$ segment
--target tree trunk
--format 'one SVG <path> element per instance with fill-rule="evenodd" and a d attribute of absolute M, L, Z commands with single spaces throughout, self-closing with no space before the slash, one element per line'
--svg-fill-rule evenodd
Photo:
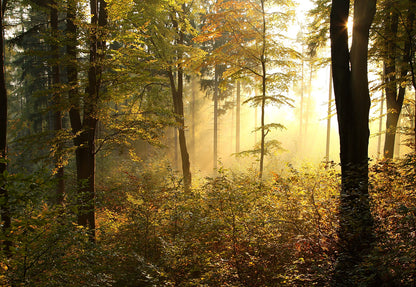
<path fill-rule="evenodd" d="M 312 85 L 313 71 L 313 67 L 312 56 L 309 61 L 310 69 L 309 74 L 308 93 L 306 101 L 305 109 L 304 122 L 304 130 L 303 137 L 304 139 L 308 137 L 309 117 L 311 115 L 309 115 L 311 107 L 312 91 Z"/>
<path fill-rule="evenodd" d="M 60 83 L 60 70 L 58 61 L 52 64 L 52 86 L 54 91 L 53 93 L 54 113 L 53 117 L 54 127 L 56 134 L 62 129 L 62 115 L 60 109 L 60 105 L 61 101 L 60 96 L 60 92 L 58 91 L 58 87 Z M 58 146 L 56 147 L 55 156 L 55 168 L 57 181 L 58 181 L 56 190 L 55 201 L 58 204 L 62 204 L 64 196 L 65 189 L 64 174 L 64 168 L 62 165 L 62 158 L 63 148 L 60 139 L 57 139 Z M 50 9 L 51 27 L 52 32 L 51 33 L 53 39 L 56 39 L 58 36 L 58 14 L 57 3 L 54 1 L 52 1 Z M 57 44 L 53 44 L 51 48 L 53 49 L 51 54 L 53 58 L 52 61 L 57 61 L 59 58 L 59 47 Z"/>
<path fill-rule="evenodd" d="M 303 141 L 303 121 L 304 121 L 303 117 L 304 112 L 303 108 L 304 104 L 304 65 L 303 46 L 302 48 L 302 54 L 301 73 L 301 86 L 300 105 L 300 109 L 299 128 L 299 139 L 300 143 L 299 146 L 302 147 Z"/>
<path fill-rule="evenodd" d="M 191 107 L 192 127 L 191 133 L 192 135 L 192 148 L 191 146 L 192 152 L 192 156 L 195 160 L 196 156 L 196 107 L 197 89 L 197 80 L 196 76 L 193 76 L 191 81 L 192 89 L 192 96 Z"/>
<path fill-rule="evenodd" d="M 0 181 L 0 213 L 2 224 L 2 231 L 6 239 L 2 243 L 1 247 L 7 257 L 11 257 L 11 242 L 8 238 L 8 232 L 10 231 L 11 223 L 11 218 L 9 202 L 9 193 L 6 187 L 6 184 L 4 176 L 7 169 L 7 135 L 8 113 L 8 100 L 5 77 L 4 41 L 4 14 L 7 1 L 2 1 L 2 5 L 0 11 L 0 66 L 1 70 L 0 75 Z"/>
<path fill-rule="evenodd" d="M 260 154 L 260 161 L 259 174 L 259 178 L 262 179 L 263 175 L 264 164 L 265 148 L 265 139 L 266 135 L 265 126 L 265 108 L 266 100 L 265 102 L 266 96 L 266 78 L 265 74 L 266 70 L 265 63 L 266 62 L 262 61 L 262 68 L 263 72 L 262 83 L 262 91 L 261 112 L 261 133 Z"/>
<path fill-rule="evenodd" d="M 382 92 L 381 100 L 380 105 L 379 123 L 379 128 L 378 133 L 379 133 L 378 137 L 377 152 L 377 159 L 379 159 L 381 152 L 381 148 L 382 130 L 383 121 L 384 103 L 384 92 Z"/>
<path fill-rule="evenodd" d="M 261 113 L 261 136 L 260 157 L 259 178 L 262 179 L 263 175 L 264 164 L 265 148 L 265 139 L 266 135 L 265 126 L 265 116 L 266 94 L 266 76 L 267 78 L 266 69 L 266 24 L 265 13 L 264 0 L 261 0 L 262 18 L 262 52 L 261 57 L 262 79 L 262 90 Z"/>
<path fill-rule="evenodd" d="M 326 145 L 326 154 L 325 158 L 327 163 L 329 163 L 330 145 L 331 124 L 331 111 L 332 91 L 332 66 L 330 66 L 329 86 L 328 98 L 327 119 L 327 126 Z"/>
<path fill-rule="evenodd" d="M 177 81 L 175 81 L 174 73 L 171 66 L 167 72 L 169 78 L 174 109 L 175 116 L 178 127 L 179 144 L 180 148 L 181 156 L 182 168 L 184 184 L 184 189 L 186 192 L 190 191 L 192 182 L 190 167 L 189 153 L 187 148 L 185 131 L 184 110 L 183 100 L 184 84 L 183 82 L 184 78 L 184 73 L 182 65 L 180 62 L 177 66 Z M 184 35 L 179 26 L 178 22 L 172 17 L 172 23 L 177 33 L 178 37 L 177 42 L 179 45 L 183 45 L 184 41 Z M 177 55 L 178 60 L 182 58 L 182 52 L 178 50 Z"/>
<path fill-rule="evenodd" d="M 170 82 L 172 98 L 174 106 L 174 110 L 177 126 L 178 124 L 178 129 L 179 143 L 181 155 L 182 169 L 184 181 L 184 187 L 185 191 L 190 191 L 191 185 L 191 177 L 189 156 L 186 143 L 185 128 L 184 120 L 183 97 L 183 73 L 182 68 L 179 67 L 177 75 L 177 85 L 176 87 L 173 71 L 169 71 L 168 74 Z"/>
<path fill-rule="evenodd" d="M 390 104 L 390 108 L 387 108 L 386 129 L 385 137 L 384 152 L 384 158 L 389 159 L 393 159 L 394 155 L 394 150 L 396 138 L 396 134 L 400 113 L 397 109 L 397 104 L 396 106 L 395 104 L 396 108 L 392 108 Z M 389 106 L 389 104 L 386 105 Z"/>
<path fill-rule="evenodd" d="M 74 141 L 76 148 L 76 159 L 78 190 L 78 201 L 79 207 L 77 223 L 89 229 L 89 235 L 91 242 L 95 241 L 95 147 L 96 131 L 98 122 L 97 113 L 101 81 L 102 65 L 103 51 L 105 47 L 105 42 L 100 39 L 101 28 L 105 26 L 107 22 L 106 3 L 104 0 L 90 0 L 91 18 L 90 47 L 90 67 L 88 71 L 88 84 L 86 97 L 84 98 L 83 117 L 81 122 L 81 117 L 79 101 L 79 96 L 76 90 L 77 81 L 76 56 L 76 36 L 77 30 L 74 22 L 75 18 L 76 5 L 75 1 L 70 1 L 68 4 L 67 20 L 68 24 L 67 32 L 73 39 L 67 47 L 68 53 L 72 62 L 68 67 L 68 80 L 71 85 L 69 96 L 72 103 L 70 113 L 71 126 L 75 136 Z"/>
<path fill-rule="evenodd" d="M 215 66 L 214 87 L 214 96 L 213 94 L 214 109 L 213 120 L 214 124 L 213 129 L 213 166 L 214 172 L 215 174 L 217 170 L 218 152 L 218 108 L 219 88 L 219 75 L 218 66 Z"/>
<path fill-rule="evenodd" d="M 241 107 L 241 83 L 238 79 L 237 83 L 237 87 L 236 104 L 236 151 L 234 152 L 239 153 L 240 151 L 240 125 Z"/>
<path fill-rule="evenodd" d="M 400 97 L 397 91 L 397 80 L 398 82 L 397 69 L 398 62 L 397 53 L 397 37 L 399 17 L 398 13 L 392 7 L 388 7 L 391 11 L 387 17 L 385 27 L 385 39 L 386 37 L 385 45 L 386 55 L 384 61 L 384 73 L 383 77 L 385 82 L 385 89 L 387 109 L 386 128 L 384 151 L 384 158 L 393 159 L 394 155 L 395 137 L 396 135 L 397 125 L 404 97 L 404 90 Z M 393 1 L 391 1 L 386 4 L 390 6 L 394 5 Z"/>
<path fill-rule="evenodd" d="M 349 11 L 349 0 L 333 0 L 330 21 L 331 55 L 333 70 L 333 80 L 339 128 L 342 182 L 340 198 L 339 215 L 339 228 L 338 233 L 340 249 L 334 275 L 334 286 L 355 286 L 357 282 L 351 282 L 358 274 L 359 266 L 369 253 L 373 237 L 373 222 L 370 209 L 368 190 L 368 164 L 369 118 L 370 99 L 369 94 L 367 72 L 367 61 L 369 30 L 375 12 L 376 0 L 360 1 L 356 0 L 354 4 L 354 23 L 351 53 L 348 48 L 348 31 L 346 27 Z"/>

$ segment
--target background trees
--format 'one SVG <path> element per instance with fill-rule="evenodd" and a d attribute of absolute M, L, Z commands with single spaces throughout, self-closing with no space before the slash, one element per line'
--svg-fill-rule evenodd
<path fill-rule="evenodd" d="M 384 157 L 392 159 L 394 155 L 394 150 L 396 134 L 402 133 L 404 129 L 400 128 L 399 121 L 406 93 L 410 83 L 411 51 L 412 42 L 411 37 L 406 36 L 410 32 L 414 30 L 414 19 L 412 4 L 408 1 L 379 1 L 378 6 L 379 12 L 375 18 L 374 29 L 374 36 L 375 42 L 371 52 L 375 55 L 376 60 L 381 59 L 383 62 L 382 80 L 385 93 L 387 106 L 386 125 L 386 135 L 384 147 Z"/>
<path fill-rule="evenodd" d="M 279 2 L 276 8 L 279 12 L 269 12 L 274 2 L 262 1 L 219 1 L 214 7 L 214 12 L 208 16 L 208 20 L 204 27 L 204 33 L 200 37 L 199 41 L 216 40 L 221 36 L 226 42 L 213 49 L 212 56 L 214 63 L 225 63 L 227 70 L 222 77 L 245 78 L 261 94 L 250 98 L 247 102 L 251 102 L 255 106 L 261 107 L 261 124 L 258 130 L 261 132 L 260 142 L 251 152 L 259 155 L 259 177 L 262 178 L 264 166 L 264 155 L 280 145 L 277 140 L 266 142 L 265 137 L 274 128 L 284 128 L 282 124 L 273 123 L 265 124 L 265 113 L 266 104 L 290 105 L 291 101 L 286 95 L 290 81 L 293 77 L 294 60 L 297 56 L 296 52 L 283 44 L 284 39 L 283 34 L 292 15 L 293 2 L 289 1 Z M 275 68 L 279 71 L 271 71 Z"/>

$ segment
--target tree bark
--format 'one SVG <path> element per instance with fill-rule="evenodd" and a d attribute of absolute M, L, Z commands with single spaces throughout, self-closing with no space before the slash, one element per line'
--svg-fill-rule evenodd
<path fill-rule="evenodd" d="M 405 88 L 401 87 L 399 82 L 399 90 L 398 87 L 398 80 L 400 83 L 400 76 L 404 76 L 407 72 L 402 70 L 400 73 L 398 68 L 403 69 L 403 67 L 397 54 L 397 35 L 398 31 L 399 15 L 393 7 L 395 5 L 395 1 L 389 1 L 386 6 L 390 11 L 385 22 L 385 47 L 384 68 L 384 74 L 383 76 L 385 84 L 385 91 L 387 108 L 386 129 L 384 152 L 384 158 L 393 159 L 394 155 L 395 138 L 396 136 L 397 126 L 403 103 L 405 92 Z"/>
<path fill-rule="evenodd" d="M 72 87 L 69 94 L 72 105 L 70 112 L 71 127 L 75 136 L 74 141 L 76 148 L 76 158 L 78 193 L 78 216 L 77 220 L 78 224 L 88 228 L 89 232 L 90 241 L 95 242 L 95 156 L 96 150 L 95 146 L 96 132 L 98 121 L 98 108 L 99 94 L 101 83 L 102 64 L 103 52 L 105 45 L 104 40 L 100 39 L 102 31 L 100 30 L 107 24 L 106 2 L 103 0 L 90 0 L 91 18 L 90 45 L 90 66 L 88 72 L 88 84 L 86 97 L 84 99 L 83 116 L 81 121 L 79 98 L 76 89 L 77 82 L 76 57 L 76 34 L 77 30 L 74 22 L 75 16 L 76 3 L 71 1 L 68 5 L 68 13 L 67 17 L 68 25 L 68 34 L 73 37 L 74 41 L 67 46 L 68 53 L 72 61 L 68 68 L 68 79 Z"/>
<path fill-rule="evenodd" d="M 192 178 L 191 180 L 190 163 L 189 154 L 187 149 L 185 131 L 184 117 L 183 100 L 183 71 L 179 67 L 177 75 L 177 85 L 176 87 L 173 71 L 169 71 L 168 74 L 170 82 L 172 98 L 174 106 L 174 110 L 177 126 L 178 124 L 178 131 L 179 143 L 181 155 L 182 169 L 184 181 L 184 187 L 185 191 L 190 191 Z"/>
<path fill-rule="evenodd" d="M 348 48 L 348 35 L 347 24 L 350 4 L 348 0 L 333 0 L 330 21 L 331 55 L 333 70 L 333 79 L 339 129 L 342 182 L 340 198 L 339 215 L 339 228 L 338 233 L 340 249 L 334 275 L 334 286 L 354 286 L 353 280 L 358 273 L 359 266 L 369 253 L 373 237 L 373 222 L 370 209 L 368 190 L 368 164 L 369 118 L 370 99 L 369 94 L 367 72 L 367 61 L 369 30 L 375 13 L 376 0 L 361 1 L 355 0 L 354 5 L 354 25 L 351 52 Z"/>
<path fill-rule="evenodd" d="M 185 131 L 184 111 L 183 98 L 183 83 L 184 73 L 182 65 L 180 62 L 177 66 L 177 80 L 175 81 L 174 73 L 171 67 L 167 72 L 169 78 L 174 109 L 175 116 L 178 127 L 179 144 L 180 148 L 181 156 L 182 168 L 184 184 L 184 188 L 186 192 L 190 191 L 192 182 L 192 178 L 190 168 L 190 164 L 189 155 L 187 147 Z M 174 27 L 178 34 L 177 44 L 183 45 L 184 41 L 184 34 L 180 29 L 177 21 L 172 16 L 172 22 Z M 182 57 L 182 52 L 179 50 L 177 56 L 180 60 Z"/>
<path fill-rule="evenodd" d="M 62 114 L 60 110 L 60 105 L 61 101 L 60 97 L 60 93 L 58 90 L 58 86 L 60 83 L 60 71 L 59 64 L 56 59 L 59 59 L 59 47 L 57 44 L 53 44 L 51 48 L 52 61 L 56 61 L 52 65 L 52 87 L 54 91 L 53 94 L 54 112 L 53 119 L 54 125 L 54 129 L 56 133 L 62 130 Z M 55 202 L 60 205 L 63 201 L 65 191 L 64 172 L 64 168 L 62 165 L 62 156 L 63 148 L 61 143 L 59 139 L 57 139 L 58 144 L 56 148 L 55 154 L 55 168 L 57 181 L 58 181 L 56 189 Z M 58 10 L 56 1 L 51 1 L 50 13 L 51 25 L 51 34 L 53 39 L 56 39 L 58 36 Z"/>
<path fill-rule="evenodd" d="M 5 236 L 5 239 L 0 246 L 7 258 L 11 256 L 11 248 L 12 244 L 8 237 L 8 233 L 11 226 L 11 216 L 9 202 L 9 193 L 6 187 L 5 176 L 7 168 L 7 135 L 8 113 L 8 98 L 6 86 L 5 75 L 4 39 L 4 14 L 7 1 L 3 1 L 0 11 L 0 66 L 1 70 L 0 75 L 0 181 L 0 213 L 2 224 L 2 231 Z"/>

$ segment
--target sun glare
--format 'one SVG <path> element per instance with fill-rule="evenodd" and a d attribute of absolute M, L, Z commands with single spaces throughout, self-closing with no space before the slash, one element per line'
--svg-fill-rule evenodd
<path fill-rule="evenodd" d="M 346 25 L 348 29 L 348 30 L 351 34 L 353 27 L 353 20 L 351 19 L 350 18 Z"/>

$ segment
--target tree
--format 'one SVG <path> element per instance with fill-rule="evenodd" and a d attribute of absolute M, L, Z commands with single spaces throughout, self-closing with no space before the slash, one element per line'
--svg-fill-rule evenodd
<path fill-rule="evenodd" d="M 90 5 L 91 19 L 89 34 L 89 66 L 87 75 L 88 79 L 88 84 L 86 89 L 86 93 L 82 100 L 82 108 L 81 103 L 80 95 L 77 89 L 78 83 L 78 69 L 76 65 L 77 59 L 77 42 L 76 7 L 78 1 L 70 0 L 67 4 L 67 34 L 72 41 L 68 41 L 67 48 L 67 52 L 70 59 L 67 69 L 68 77 L 68 81 L 70 88 L 68 95 L 71 109 L 69 111 L 71 126 L 74 136 L 74 144 L 76 148 L 76 169 L 78 189 L 79 210 L 77 216 L 77 220 L 78 224 L 88 228 L 91 242 L 95 240 L 95 166 L 96 144 L 96 131 L 98 123 L 98 106 L 100 101 L 101 85 L 101 79 L 103 67 L 103 60 L 105 45 L 103 38 L 103 30 L 107 23 L 106 0 L 90 0 L 89 5 Z"/>
<path fill-rule="evenodd" d="M 375 20 L 376 33 L 373 48 L 377 60 L 381 59 L 383 63 L 383 72 L 382 80 L 386 98 L 387 108 L 387 113 L 384 152 L 383 156 L 388 159 L 392 159 L 394 155 L 394 148 L 399 118 L 402 110 L 407 86 L 410 81 L 407 77 L 410 71 L 411 63 L 411 38 L 407 37 L 407 32 L 413 30 L 413 24 L 414 12 L 409 1 L 387 0 L 379 2 L 379 12 Z"/>
<path fill-rule="evenodd" d="M 146 11 L 144 21 L 149 22 L 146 29 L 142 29 L 142 33 L 146 35 L 148 48 L 148 56 L 154 60 L 154 72 L 164 76 L 170 89 L 175 120 L 178 134 L 184 184 L 185 190 L 190 190 L 192 180 L 189 155 L 188 150 L 185 132 L 184 97 L 184 82 L 187 71 L 190 70 L 190 60 L 195 61 L 198 57 L 199 49 L 193 47 L 192 38 L 197 33 L 192 24 L 192 20 L 195 16 L 197 10 L 196 3 L 187 0 L 174 2 L 161 0 L 154 3 L 145 3 Z"/>
<path fill-rule="evenodd" d="M 207 16 L 208 20 L 204 27 L 204 31 L 198 40 L 202 42 L 216 39 L 224 35 L 228 36 L 227 41 L 213 50 L 212 55 L 213 62 L 225 64 L 227 68 L 224 77 L 250 80 L 255 88 L 262 93 L 245 101 L 261 108 L 261 126 L 255 131 L 260 131 L 261 136 L 259 145 L 247 153 L 259 154 L 259 178 L 263 177 L 264 161 L 265 155 L 280 145 L 277 140 L 265 141 L 266 136 L 272 129 L 283 128 L 283 125 L 275 123 L 266 124 L 265 117 L 265 108 L 267 104 L 290 104 L 291 100 L 284 95 L 288 89 L 288 84 L 293 77 L 293 59 L 298 56 L 294 50 L 284 45 L 284 38 L 281 33 L 290 19 L 293 5 L 292 1 L 278 2 L 278 12 L 269 12 L 268 5 L 277 4 L 272 1 L 268 2 L 264 0 L 256 1 L 241 1 L 217 1 L 215 8 L 215 12 Z M 277 68 L 278 72 L 271 72 L 273 68 Z M 276 31 L 276 27 L 282 30 Z"/>
<path fill-rule="evenodd" d="M 240 137 L 241 113 L 241 81 L 239 80 L 237 81 L 236 100 L 236 143 L 235 152 L 238 153 L 240 152 Z"/>
<path fill-rule="evenodd" d="M 9 230 L 11 226 L 11 218 L 9 202 L 9 194 L 6 186 L 7 168 L 7 135 L 8 113 L 7 104 L 8 106 L 8 99 L 6 85 L 5 73 L 4 40 L 4 16 L 8 1 L 5 0 L 1 2 L 0 11 L 0 88 L 0 218 L 2 222 L 2 232 L 5 236 L 5 239 L 2 243 L 1 249 L 2 248 L 6 256 L 11 256 L 11 241 L 7 238 Z"/>
<path fill-rule="evenodd" d="M 367 71 L 367 66 L 369 31 L 376 9 L 376 0 L 354 2 L 354 20 L 351 51 L 348 46 L 348 32 L 347 25 L 350 7 L 350 0 L 333 0 L 330 19 L 331 58 L 333 70 L 333 81 L 339 129 L 341 169 L 341 188 L 339 212 L 339 228 L 338 232 L 340 251 L 335 271 L 334 282 L 335 286 L 354 286 L 354 276 L 358 275 L 359 266 L 369 253 L 373 239 L 372 228 L 373 224 L 369 201 L 368 186 L 368 162 L 369 116 L 370 102 Z"/>
<path fill-rule="evenodd" d="M 60 54 L 58 42 L 59 31 L 58 26 L 59 22 L 58 15 L 58 5 L 56 1 L 52 0 L 49 4 L 50 11 L 51 33 L 51 38 L 55 39 L 53 44 L 51 46 L 51 53 L 53 57 L 51 61 L 55 62 L 52 65 L 52 84 L 54 92 L 53 94 L 54 110 L 53 120 L 55 133 L 57 138 L 59 131 L 63 129 L 62 122 L 62 112 L 60 111 L 61 99 L 61 91 L 59 90 L 59 86 L 61 82 L 60 77 L 59 56 Z M 58 183 L 56 192 L 55 201 L 58 203 L 62 203 L 63 201 L 65 189 L 64 174 L 64 169 L 62 161 L 63 146 L 58 139 L 58 143 L 55 152 L 55 170 Z"/>
<path fill-rule="evenodd" d="M 212 19 L 217 17 L 217 14 L 221 14 L 226 11 L 228 3 L 233 3 L 233 0 L 227 0 L 225 1 L 217 1 L 217 3 L 207 4 L 206 13 L 203 18 L 202 25 L 204 32 L 196 37 L 201 47 L 207 54 L 205 61 L 201 69 L 201 86 L 208 96 L 212 97 L 213 105 L 213 168 L 216 173 L 217 169 L 218 159 L 219 125 L 220 116 L 226 113 L 228 109 L 232 108 L 233 103 L 227 102 L 228 98 L 232 97 L 235 83 L 225 76 L 227 68 L 226 64 L 222 61 L 217 61 L 217 56 L 215 51 L 228 42 L 232 37 L 231 33 L 222 31 L 222 33 L 216 37 L 205 37 L 209 28 L 210 23 Z M 225 105 L 221 106 L 221 102 L 225 101 Z M 215 29 L 211 32 L 216 33 Z"/>

